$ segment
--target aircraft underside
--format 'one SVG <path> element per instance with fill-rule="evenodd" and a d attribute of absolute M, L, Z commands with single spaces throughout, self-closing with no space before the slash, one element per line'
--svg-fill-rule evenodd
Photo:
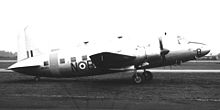
<path fill-rule="evenodd" d="M 98 75 L 111 74 L 120 72 L 124 72 L 131 71 L 135 73 L 132 77 L 133 81 L 136 83 L 142 83 L 144 79 L 145 80 L 152 80 L 153 78 L 153 76 L 151 72 L 149 71 L 139 72 L 132 70 L 116 70 L 102 69 L 98 69 L 88 70 L 76 72 L 68 72 L 57 74 L 51 73 L 50 70 L 43 69 L 43 71 L 39 71 L 41 67 L 28 67 L 24 68 L 18 68 L 13 70 L 13 71 L 21 73 L 26 75 L 35 76 L 35 80 L 37 81 L 41 78 L 39 77 L 45 77 L 62 78 L 71 78 L 76 77 L 91 76 Z"/>

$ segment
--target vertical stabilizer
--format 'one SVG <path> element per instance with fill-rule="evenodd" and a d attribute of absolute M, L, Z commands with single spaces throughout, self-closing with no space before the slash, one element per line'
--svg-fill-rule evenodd
<path fill-rule="evenodd" d="M 27 35 L 26 31 L 28 27 L 28 26 L 24 28 L 24 32 L 23 32 L 24 34 L 18 36 L 18 56 L 17 61 L 19 61 L 29 58 L 36 56 L 41 54 L 40 50 L 35 47 L 33 41 L 32 43 L 32 39 Z"/>

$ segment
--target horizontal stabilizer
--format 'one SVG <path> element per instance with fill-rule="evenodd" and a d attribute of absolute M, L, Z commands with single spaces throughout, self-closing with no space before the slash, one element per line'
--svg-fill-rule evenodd
<path fill-rule="evenodd" d="M 30 59 L 26 59 L 18 62 L 14 64 L 7 68 L 10 70 L 16 69 L 19 68 L 35 67 L 40 67 L 42 62 L 38 60 L 31 58 Z"/>

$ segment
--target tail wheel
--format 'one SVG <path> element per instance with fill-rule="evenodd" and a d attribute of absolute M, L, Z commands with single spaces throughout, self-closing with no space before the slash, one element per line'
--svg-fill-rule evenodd
<path fill-rule="evenodd" d="M 39 76 L 35 76 L 34 79 L 34 81 L 38 82 L 40 79 L 40 77 Z"/>
<path fill-rule="evenodd" d="M 138 73 L 137 73 L 133 75 L 132 78 L 134 83 L 138 84 L 142 83 L 145 79 L 145 78 L 142 74 Z"/>
<path fill-rule="evenodd" d="M 147 71 L 146 70 L 143 74 L 143 75 L 145 78 L 145 80 L 149 81 L 153 79 L 153 76 L 151 72 Z"/>

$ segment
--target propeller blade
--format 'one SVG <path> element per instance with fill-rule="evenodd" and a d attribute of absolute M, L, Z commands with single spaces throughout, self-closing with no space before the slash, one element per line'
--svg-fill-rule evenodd
<path fill-rule="evenodd" d="M 164 66 L 166 62 L 166 58 L 165 55 L 169 53 L 169 50 L 164 48 L 163 49 L 163 45 L 162 38 L 159 38 L 159 42 L 160 50 L 160 54 L 162 59 L 162 63 Z"/>
<path fill-rule="evenodd" d="M 160 50 L 163 50 L 163 46 L 162 39 L 160 37 L 159 40 Z"/>

